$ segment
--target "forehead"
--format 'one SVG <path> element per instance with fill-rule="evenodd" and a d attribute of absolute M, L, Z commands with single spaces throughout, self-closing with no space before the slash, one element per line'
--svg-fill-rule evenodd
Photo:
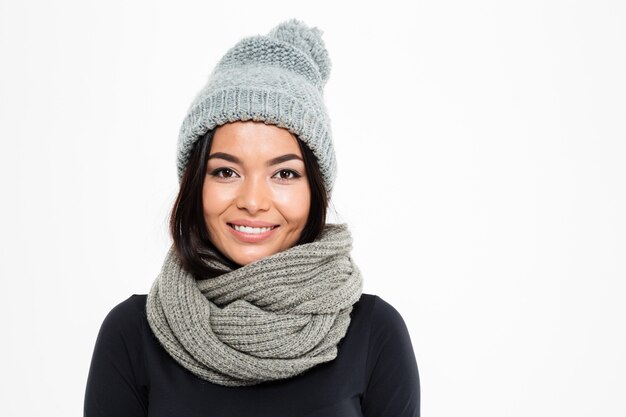
<path fill-rule="evenodd" d="M 266 124 L 262 122 L 246 121 L 247 122 L 238 121 L 219 126 L 216 130 L 211 145 L 211 152 L 223 152 L 236 153 L 242 156 L 273 156 L 286 153 L 294 153 L 302 157 L 296 136 L 286 129 L 274 125 Z"/>

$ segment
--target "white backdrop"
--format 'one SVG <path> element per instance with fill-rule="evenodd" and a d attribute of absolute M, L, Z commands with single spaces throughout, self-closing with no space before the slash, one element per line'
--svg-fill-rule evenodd
<path fill-rule="evenodd" d="M 133 294 L 145 294 L 159 270 L 169 242 L 165 223 L 176 192 L 175 149 L 178 128 L 192 99 L 219 58 L 241 37 L 265 33 L 282 20 L 295 17 L 321 29 L 334 66 L 326 90 L 339 164 L 338 180 L 333 198 L 338 220 L 351 225 L 355 242 L 354 256 L 364 274 L 365 292 L 378 294 L 402 314 L 411 335 L 420 372 L 423 416 L 626 416 L 626 285 L 626 191 L 626 47 L 626 2 L 621 0 L 437 1 L 321 2 L 268 1 L 228 2 L 188 1 L 0 1 L 0 184 L 2 192 L 0 254 L 2 342 L 0 346 L 0 416 L 81 416 L 84 390 L 93 347 L 101 322 L 110 309 Z"/>

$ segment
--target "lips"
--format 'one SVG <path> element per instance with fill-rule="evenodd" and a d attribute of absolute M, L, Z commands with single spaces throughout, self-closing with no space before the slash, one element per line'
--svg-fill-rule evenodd
<path fill-rule="evenodd" d="M 241 225 L 236 223 L 228 223 L 229 229 L 235 238 L 245 243 L 258 243 L 270 237 L 279 226 L 270 224 L 269 226 L 253 227 L 245 225 Z M 257 224 L 264 222 L 255 222 Z"/>
<path fill-rule="evenodd" d="M 268 227 L 277 227 L 278 225 L 274 223 L 263 221 L 257 220 L 241 219 L 237 219 L 227 223 L 232 227 L 234 225 L 251 227 L 255 228 Z"/>
<path fill-rule="evenodd" d="M 252 227 L 248 226 L 238 225 L 229 224 L 230 227 L 240 232 L 252 234 L 259 234 L 267 232 L 274 229 L 274 228 L 278 226 L 262 227 Z"/>

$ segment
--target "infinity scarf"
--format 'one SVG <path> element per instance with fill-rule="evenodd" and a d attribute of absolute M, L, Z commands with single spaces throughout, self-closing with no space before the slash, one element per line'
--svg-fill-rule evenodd
<path fill-rule="evenodd" d="M 198 280 L 184 270 L 172 247 L 168 252 L 160 274 L 154 282 L 148 295 L 146 309 L 148 321 L 153 333 L 168 353 L 181 365 L 202 379 L 224 386 L 243 386 L 292 377 L 318 364 L 333 360 L 337 355 L 337 345 L 347 332 L 354 303 L 358 301 L 362 292 L 362 280 L 360 272 L 350 256 L 352 238 L 346 224 L 326 224 L 321 236 L 314 242 L 298 245 L 233 270 L 226 266 L 215 253 L 206 263 L 225 272 L 217 277 Z"/>

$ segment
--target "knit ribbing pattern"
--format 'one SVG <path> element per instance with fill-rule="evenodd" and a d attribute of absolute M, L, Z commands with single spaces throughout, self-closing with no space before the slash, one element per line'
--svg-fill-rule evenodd
<path fill-rule="evenodd" d="M 309 147 L 317 159 L 327 192 L 331 194 L 336 175 L 337 166 L 332 141 L 331 124 L 323 98 L 323 88 L 329 76 L 331 64 L 319 29 L 308 27 L 301 22 L 293 19 L 276 26 L 268 35 L 244 38 L 228 51 L 213 70 L 206 84 L 195 97 L 184 119 L 179 133 L 177 166 L 179 181 L 182 177 L 190 154 L 197 139 L 208 131 L 229 122 L 254 120 L 276 125 L 292 132 Z"/>
<path fill-rule="evenodd" d="M 206 262 L 225 272 L 215 278 L 197 279 L 183 269 L 172 248 L 168 253 L 161 272 L 152 286 L 148 296 L 146 310 L 150 328 L 166 351 L 181 365 L 202 379 L 225 386 L 243 386 L 295 376 L 320 363 L 331 361 L 336 357 L 339 343 L 347 331 L 353 306 L 361 297 L 362 281 L 360 271 L 351 258 L 352 239 L 346 224 L 327 224 L 319 238 L 314 242 L 295 246 L 233 270 L 220 261 L 218 256 L 213 256 Z"/>

